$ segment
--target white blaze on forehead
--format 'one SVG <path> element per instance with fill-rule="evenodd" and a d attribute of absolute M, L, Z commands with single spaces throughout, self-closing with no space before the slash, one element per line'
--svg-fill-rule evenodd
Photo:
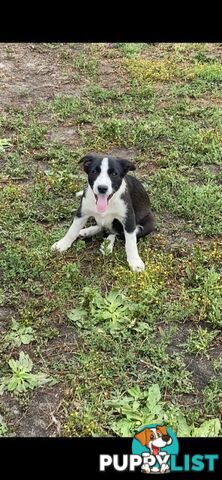
<path fill-rule="evenodd" d="M 100 173 L 96 179 L 93 186 L 93 190 L 97 195 L 98 191 L 97 189 L 99 185 L 107 186 L 108 189 L 106 193 L 107 195 L 111 195 L 112 191 L 112 183 L 110 178 L 108 174 L 109 162 L 108 158 L 106 157 L 104 157 L 101 163 L 101 167 L 100 165 L 101 170 Z"/>
<path fill-rule="evenodd" d="M 104 157 L 101 163 L 101 174 L 103 175 L 107 175 L 108 169 L 108 158 L 106 157 Z"/>

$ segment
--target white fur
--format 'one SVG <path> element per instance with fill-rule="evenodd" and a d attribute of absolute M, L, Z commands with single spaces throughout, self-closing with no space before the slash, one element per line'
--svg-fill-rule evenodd
<path fill-rule="evenodd" d="M 127 260 L 132 270 L 136 272 L 142 271 L 146 268 L 142 260 L 139 255 L 137 246 L 137 242 L 136 229 L 133 233 L 129 233 L 124 230 L 125 236 L 125 247 L 127 256 Z"/>
<path fill-rule="evenodd" d="M 83 191 L 76 192 L 75 196 L 76 194 L 76 197 L 80 197 L 83 196 L 84 191 L 82 190 Z"/>
<path fill-rule="evenodd" d="M 102 159 L 101 165 L 101 169 L 100 173 L 96 179 L 93 186 L 93 192 L 97 195 L 99 194 L 98 187 L 99 185 L 107 186 L 107 193 L 106 191 L 107 196 L 111 195 L 113 192 L 112 187 L 112 183 L 110 178 L 108 174 L 108 158 L 106 157 Z"/>
<path fill-rule="evenodd" d="M 150 473 L 151 470 L 148 464 L 144 464 L 143 466 L 142 464 L 141 471 L 144 473 Z"/>

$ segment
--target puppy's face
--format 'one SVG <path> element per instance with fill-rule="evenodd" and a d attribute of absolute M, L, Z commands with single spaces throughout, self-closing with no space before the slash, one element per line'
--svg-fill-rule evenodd
<path fill-rule="evenodd" d="M 111 199 L 119 189 L 122 183 L 123 178 L 129 170 L 135 170 L 135 166 L 127 160 L 118 158 L 89 155 L 79 161 L 83 163 L 83 167 L 88 176 L 88 182 L 94 194 L 98 212 L 101 213 L 105 212 Z"/>
<path fill-rule="evenodd" d="M 142 431 L 136 434 L 135 438 L 140 441 L 140 443 L 150 449 L 150 450 L 153 455 L 157 455 L 159 452 L 160 448 L 164 447 L 171 444 L 172 443 L 172 439 L 167 432 L 166 427 L 164 426 L 158 426 L 155 428 L 146 428 Z"/>

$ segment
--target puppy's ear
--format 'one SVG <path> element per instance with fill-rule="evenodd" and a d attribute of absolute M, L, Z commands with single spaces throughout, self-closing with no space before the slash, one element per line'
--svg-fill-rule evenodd
<path fill-rule="evenodd" d="M 144 446 L 147 445 L 147 434 L 146 430 L 148 429 L 144 429 L 143 431 L 139 432 L 133 436 Z"/>
<path fill-rule="evenodd" d="M 122 169 L 124 175 L 126 175 L 128 171 L 133 171 L 137 168 L 136 167 L 133 163 L 128 160 L 119 158 L 120 159 L 118 159 L 121 165 Z"/>
<path fill-rule="evenodd" d="M 89 167 L 93 159 L 93 156 L 91 155 L 87 155 L 85 156 L 79 160 L 79 164 L 80 162 L 83 166 L 84 171 L 87 173 L 88 173 L 89 169 Z"/>

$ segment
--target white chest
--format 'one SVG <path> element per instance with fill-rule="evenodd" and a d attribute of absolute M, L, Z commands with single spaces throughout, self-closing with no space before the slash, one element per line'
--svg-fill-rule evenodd
<path fill-rule="evenodd" d="M 118 219 L 121 222 L 125 218 L 127 209 L 125 202 L 118 196 L 116 199 L 115 196 L 111 199 L 107 209 L 104 213 L 98 213 L 96 207 L 96 203 L 93 197 L 89 198 L 86 194 L 86 198 L 83 199 L 82 209 L 84 214 L 88 215 L 90 217 L 94 217 L 98 225 L 108 229 L 110 229 L 114 219 Z"/>
<path fill-rule="evenodd" d="M 111 214 L 102 215 L 102 214 L 95 213 L 94 216 L 95 219 L 97 224 L 102 227 L 110 229 L 113 221 L 116 216 Z"/>

